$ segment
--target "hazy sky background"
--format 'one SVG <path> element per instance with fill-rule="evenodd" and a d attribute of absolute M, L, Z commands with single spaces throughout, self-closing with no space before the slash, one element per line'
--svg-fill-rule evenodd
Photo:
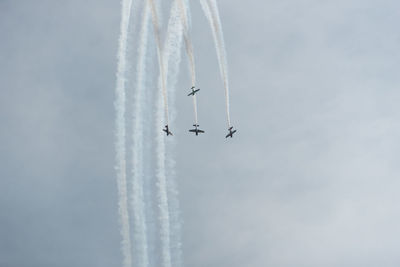
<path fill-rule="evenodd" d="M 192 1 L 193 37 L 198 73 L 198 85 L 202 90 L 198 98 L 200 124 L 207 134 L 198 138 L 187 134 L 193 118 L 191 102 L 186 95 L 189 82 L 187 69 L 182 70 L 177 104 L 178 114 L 175 137 L 178 141 L 177 167 L 184 228 L 183 234 L 185 266 L 197 267 L 388 266 L 400 266 L 399 160 L 400 108 L 399 82 L 400 4 L 396 1 L 310 1 L 219 0 L 219 4 L 227 47 L 231 86 L 232 124 L 239 129 L 234 139 L 225 140 L 226 133 L 223 91 L 210 29 L 197 1 Z M 114 168 L 114 90 L 120 15 L 120 1 L 99 0 L 71 1 L 37 0 L 0 0 L 0 267 L 86 267 L 121 266 L 120 240 L 117 209 L 117 192 Z"/>

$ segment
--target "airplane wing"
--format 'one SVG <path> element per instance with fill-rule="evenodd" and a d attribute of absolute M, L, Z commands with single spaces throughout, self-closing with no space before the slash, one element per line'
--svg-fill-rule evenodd
<path fill-rule="evenodd" d="M 204 133 L 204 131 L 202 130 L 198 130 L 199 133 Z"/>
<path fill-rule="evenodd" d="M 192 129 L 193 130 L 189 130 L 189 132 L 196 132 L 196 130 Z"/>
<path fill-rule="evenodd" d="M 230 137 L 233 138 L 233 134 L 236 133 L 237 130 L 233 130 L 235 131 L 232 131 L 226 135 L 226 138 Z"/>

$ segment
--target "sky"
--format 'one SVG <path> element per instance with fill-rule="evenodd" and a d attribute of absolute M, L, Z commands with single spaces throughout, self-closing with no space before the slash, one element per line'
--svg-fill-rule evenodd
<path fill-rule="evenodd" d="M 397 1 L 317 0 L 280 1 L 240 0 L 219 0 L 219 5 L 227 49 L 231 89 L 231 122 L 238 130 L 236 137 L 227 141 L 223 89 L 211 33 L 198 1 L 191 1 L 193 41 L 200 92 L 198 99 L 199 121 L 206 134 L 198 138 L 185 133 L 193 123 L 192 104 L 186 95 L 190 83 L 188 70 L 183 67 L 178 85 L 176 131 L 177 174 L 183 222 L 183 245 L 185 266 L 207 267 L 376 266 L 399 266 L 400 214 L 398 191 L 400 187 L 399 145 L 398 138 L 400 133 L 399 82 L 400 5 Z M 0 266 L 15 267 L 79 266 L 86 267 L 122 266 L 117 206 L 117 188 L 114 167 L 114 91 L 120 17 L 120 1 L 0 0 L 0 199 Z"/>

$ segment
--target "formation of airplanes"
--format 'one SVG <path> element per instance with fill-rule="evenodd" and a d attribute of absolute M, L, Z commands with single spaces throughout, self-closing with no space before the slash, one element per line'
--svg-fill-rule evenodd
<path fill-rule="evenodd" d="M 193 132 L 197 137 L 200 133 L 204 133 L 206 132 L 200 129 L 199 130 L 199 125 L 197 124 L 192 125 L 196 128 L 192 129 L 190 129 L 189 132 Z M 233 134 L 237 132 L 237 130 L 235 130 L 234 131 L 233 126 L 232 126 L 228 128 L 229 133 L 227 134 L 225 138 L 231 137 L 232 138 L 233 138 Z M 191 88 L 191 92 L 187 95 L 190 96 L 195 96 L 196 93 L 200 91 L 199 87 L 197 90 L 194 86 L 192 87 Z M 169 130 L 169 126 L 165 124 L 165 128 L 163 130 L 166 134 L 168 137 L 169 135 L 173 136 L 172 132 Z"/>

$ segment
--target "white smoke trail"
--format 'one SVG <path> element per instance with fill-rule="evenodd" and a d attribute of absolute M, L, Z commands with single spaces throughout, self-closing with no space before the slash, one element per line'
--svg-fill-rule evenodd
<path fill-rule="evenodd" d="M 132 5 L 132 0 L 122 0 L 122 5 L 120 31 L 118 55 L 118 61 L 116 87 L 116 98 L 115 102 L 116 114 L 116 161 L 117 181 L 119 202 L 118 200 L 122 240 L 121 245 L 123 256 L 123 267 L 131 267 L 132 265 L 131 245 L 129 220 L 127 183 L 126 174 L 126 150 L 125 152 L 126 138 L 125 112 L 126 98 L 125 84 L 126 80 L 126 63 L 127 43 L 131 9 Z"/>
<path fill-rule="evenodd" d="M 188 20 L 186 1 L 184 4 L 183 0 L 177 0 L 179 5 L 180 17 L 182 21 L 183 30 L 183 34 L 185 42 L 185 46 L 187 53 L 189 61 L 190 68 L 191 74 L 192 86 L 196 86 L 195 62 L 194 58 L 193 47 L 190 37 Z"/>
<path fill-rule="evenodd" d="M 209 22 L 212 29 L 214 41 L 215 41 L 216 50 L 220 68 L 221 75 L 223 80 L 225 90 L 226 110 L 227 117 L 228 127 L 231 127 L 230 112 L 229 88 L 228 77 L 228 66 L 226 57 L 226 53 L 223 35 L 221 23 L 217 4 L 215 0 L 200 0 L 203 10 Z"/>
<path fill-rule="evenodd" d="M 139 35 L 138 47 L 137 72 L 136 86 L 134 94 L 133 119 L 132 138 L 133 142 L 132 149 L 132 173 L 133 177 L 132 182 L 132 202 L 134 222 L 134 244 L 135 266 L 142 267 L 147 267 L 149 264 L 149 253 L 147 231 L 146 212 L 146 208 L 144 190 L 149 190 L 143 187 L 145 187 L 144 179 L 150 176 L 145 174 L 144 165 L 144 125 L 143 118 L 146 107 L 144 106 L 145 102 L 144 95 L 146 88 L 146 62 L 147 54 L 150 12 L 147 2 L 145 2 L 144 7 Z"/>
<path fill-rule="evenodd" d="M 161 40 L 160 33 L 160 27 L 158 19 L 157 10 L 156 6 L 155 5 L 154 0 L 148 0 L 150 4 L 151 7 L 152 17 L 153 24 L 155 37 L 157 45 L 157 53 L 159 62 L 160 74 L 162 91 L 164 104 L 166 125 L 169 125 L 168 105 L 168 101 L 166 83 L 166 78 L 164 70 L 165 70 L 162 54 Z"/>
<path fill-rule="evenodd" d="M 158 193 L 157 191 L 158 200 L 160 227 L 161 251 L 162 263 L 163 267 L 172 267 L 171 256 L 170 218 L 167 188 L 166 165 L 165 167 L 166 159 L 166 148 L 164 135 L 160 130 L 156 135 L 156 155 L 157 169 L 156 173 Z M 160 70 L 159 88 L 161 91 L 163 96 L 165 117 L 168 125 L 168 114 L 166 80 L 165 71 L 164 58 L 162 53 L 158 19 L 157 16 L 157 9 L 153 0 L 149 0 L 151 6 L 153 26 L 157 45 L 157 52 Z M 162 128 L 162 100 L 159 93 L 158 98 L 156 117 L 156 129 Z"/>
<path fill-rule="evenodd" d="M 193 47 L 190 35 L 189 22 L 188 24 L 189 16 L 188 17 L 187 12 L 189 9 L 189 5 L 187 1 L 184 2 L 183 0 L 177 0 L 179 4 L 180 17 L 182 21 L 183 30 L 186 50 L 189 61 L 190 71 L 191 73 L 192 87 L 196 87 L 196 78 L 195 63 L 194 56 Z M 198 124 L 197 101 L 197 97 L 195 94 L 192 96 L 193 100 L 193 106 L 194 110 L 195 122 L 196 126 Z"/>
<path fill-rule="evenodd" d="M 157 172 L 156 172 L 158 192 L 159 208 L 160 231 L 161 241 L 161 250 L 163 265 L 163 267 L 171 267 L 170 240 L 170 221 L 167 190 L 167 185 L 165 167 L 166 153 L 164 135 L 161 131 L 157 133 L 156 140 Z M 162 109 L 158 108 L 156 115 L 156 128 L 159 129 L 162 125 Z M 162 100 L 159 95 L 158 107 L 161 107 L 162 105 Z"/>
<path fill-rule="evenodd" d="M 169 267 L 171 266 L 178 267 L 182 266 L 182 247 L 180 237 L 180 231 L 179 206 L 177 196 L 177 191 L 175 183 L 175 177 L 170 175 L 175 173 L 172 169 L 174 166 L 173 156 L 170 152 L 166 158 L 166 150 L 167 144 L 164 136 L 161 132 L 157 134 L 157 144 L 156 148 L 157 160 L 157 179 L 159 206 L 161 229 L 160 229 L 162 248 L 163 267 Z M 163 71 L 166 75 L 166 85 L 173 97 L 175 93 L 175 87 L 179 70 L 179 65 L 181 58 L 181 50 L 183 34 L 177 1 L 175 0 L 172 5 L 164 49 L 161 60 L 165 63 Z M 161 99 L 160 97 L 157 112 L 157 129 L 160 125 L 162 116 Z M 160 77 L 160 83 L 162 83 L 162 77 Z"/>
<path fill-rule="evenodd" d="M 127 34 L 129 27 L 129 18 L 123 17 L 121 25 L 120 51 L 118 55 L 119 60 L 117 76 L 117 97 L 116 101 L 117 117 L 116 127 L 117 131 L 117 167 L 118 173 L 119 207 L 121 219 L 122 247 L 124 258 L 124 267 L 131 267 L 134 259 L 134 265 L 146 267 L 150 265 L 150 247 L 155 240 L 151 240 L 152 235 L 148 229 L 146 218 L 147 213 L 145 199 L 151 189 L 144 179 L 151 175 L 151 170 L 145 167 L 145 161 L 149 159 L 145 154 L 145 113 L 151 109 L 151 105 L 146 105 L 146 81 L 148 49 L 149 22 L 150 10 L 152 11 L 153 23 L 156 39 L 160 71 L 159 89 L 162 94 L 158 94 L 156 120 L 158 130 L 162 127 L 163 111 L 162 105 L 164 100 L 164 114 L 168 123 L 167 87 L 172 95 L 175 96 L 175 86 L 179 70 L 179 63 L 181 59 L 181 50 L 183 35 L 182 24 L 177 3 L 175 0 L 172 8 L 166 37 L 165 50 L 161 50 L 161 44 L 156 11 L 157 7 L 152 0 L 137 1 L 133 0 L 133 5 L 137 2 L 147 2 L 143 12 L 137 52 L 137 75 L 134 94 L 132 136 L 133 140 L 132 155 L 133 170 L 132 193 L 134 244 L 133 250 L 130 238 L 129 215 L 127 207 L 127 198 L 128 194 L 126 176 L 126 124 L 125 120 L 126 106 L 125 86 L 127 67 Z M 168 157 L 166 157 L 167 144 L 163 134 L 159 131 L 156 138 L 156 164 L 157 194 L 159 213 L 162 267 L 182 267 L 182 247 L 180 237 L 181 222 L 179 215 L 179 203 L 177 197 L 177 190 L 174 172 L 174 159 L 170 152 Z M 131 250 L 135 252 L 136 257 L 132 258 Z M 128 9 L 131 10 L 131 2 Z M 125 5 L 123 11 L 127 9 Z"/>
<path fill-rule="evenodd" d="M 164 48 L 165 73 L 167 74 L 167 86 L 170 99 L 170 109 L 172 121 L 175 117 L 175 105 L 176 85 L 179 72 L 179 68 L 181 60 L 181 55 L 183 40 L 183 31 L 182 22 L 179 9 L 178 0 L 174 0 L 171 8 L 170 15 Z M 167 184 L 170 216 L 171 256 L 172 266 L 176 267 L 180 267 L 183 265 L 182 260 L 181 225 L 180 211 L 176 181 L 175 164 L 174 156 L 173 152 L 175 147 L 175 139 L 168 139 L 166 146 L 168 150 L 168 156 L 166 159 L 166 166 Z"/>

